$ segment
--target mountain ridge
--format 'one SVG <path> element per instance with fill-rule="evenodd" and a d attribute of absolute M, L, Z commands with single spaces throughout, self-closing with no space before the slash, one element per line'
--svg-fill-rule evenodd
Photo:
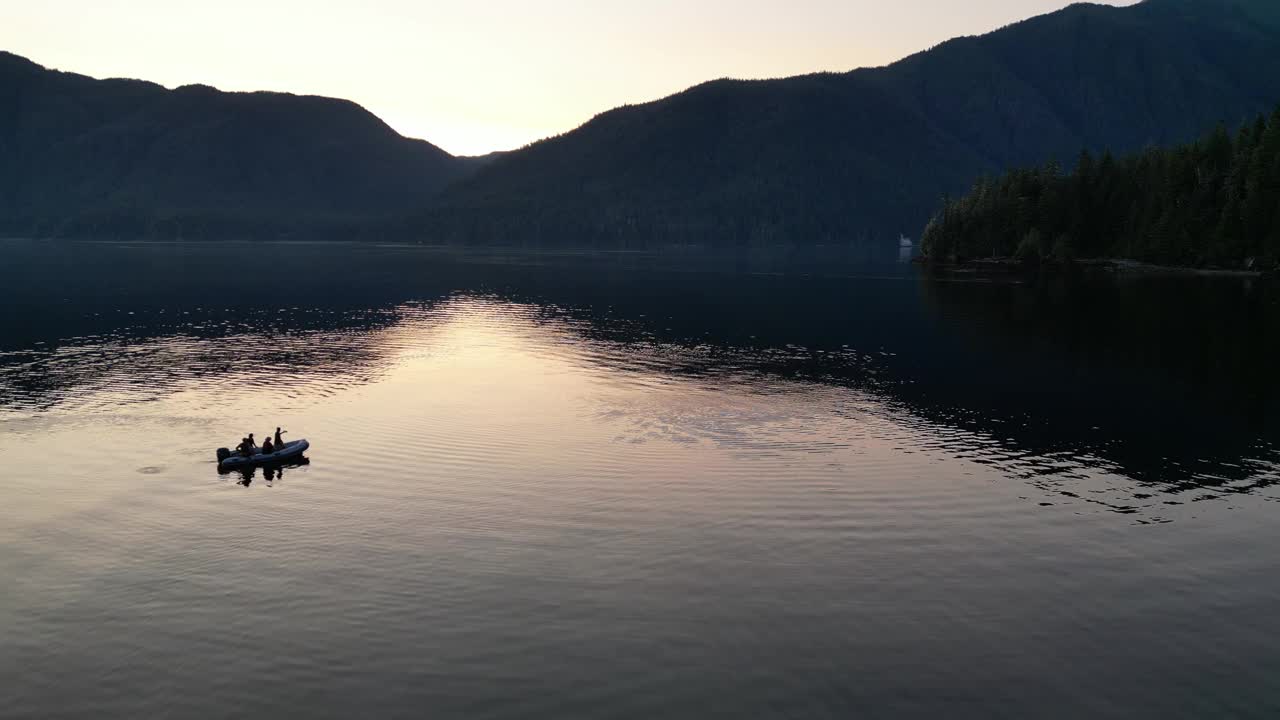
<path fill-rule="evenodd" d="M 1081 149 L 1125 151 L 1194 139 L 1222 121 L 1234 125 L 1280 101 L 1280 7 L 1265 0 L 1148 0 L 1125 8 L 1082 3 L 1005 26 L 991 33 L 954 38 L 885 66 L 766 80 L 714 79 L 658 100 L 606 110 L 579 127 L 513 151 L 474 158 L 454 157 L 425 141 L 404 138 L 367 110 L 348 100 L 276 92 L 228 93 L 200 84 L 169 89 L 141 80 L 94 78 L 51 70 L 7 52 L 0 55 L 0 231 L 18 234 L 213 237 L 229 234 L 385 237 L 451 243 L 641 246 L 681 243 L 732 245 L 841 243 L 918 233 L 945 195 L 964 193 L 977 177 L 1013 167 L 1074 158 Z"/>
<path fill-rule="evenodd" d="M 170 89 L 148 81 L 116 78 L 101 80 L 48 68 L 10 53 L 0 54 L 0 107 L 0 154 L 6 165 L 0 172 L 0 229 L 48 234 L 215 233 L 226 229 L 368 221 L 401 215 L 422 204 L 426 197 L 480 165 L 470 159 L 456 158 L 426 141 L 405 138 L 364 108 L 349 100 L 275 92 L 227 92 L 195 83 Z"/>
<path fill-rule="evenodd" d="M 1266 3 L 1255 0 L 1150 0 L 1127 8 L 1080 3 L 981 35 L 955 38 L 886 66 L 758 81 L 716 80 L 652 102 L 606 111 L 577 129 L 515 151 L 445 191 L 415 222 L 422 232 L 459 240 L 559 242 L 558 236 L 586 238 L 595 243 L 708 242 L 727 244 L 842 242 L 865 236 L 891 236 L 920 230 L 944 194 L 964 192 L 977 176 L 1007 167 L 1075 157 L 1082 148 L 1124 150 L 1191 139 L 1220 122 L 1236 123 L 1273 106 L 1280 95 L 1277 25 L 1257 19 L 1275 14 Z"/>

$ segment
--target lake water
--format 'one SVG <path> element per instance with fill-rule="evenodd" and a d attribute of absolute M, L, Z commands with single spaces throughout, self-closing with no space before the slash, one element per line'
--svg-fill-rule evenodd
<path fill-rule="evenodd" d="M 997 283 L 966 274 L 931 278 L 891 258 L 667 255 L 464 255 L 420 248 L 297 244 L 247 245 L 44 244 L 0 242 L 0 578 L 0 715 L 5 717 L 866 718 L 1275 718 L 1280 711 L 1280 402 L 1280 307 L 1272 285 L 1233 279 L 1086 277 Z M 220 476 L 213 451 L 279 426 L 312 443 L 308 464 Z"/>

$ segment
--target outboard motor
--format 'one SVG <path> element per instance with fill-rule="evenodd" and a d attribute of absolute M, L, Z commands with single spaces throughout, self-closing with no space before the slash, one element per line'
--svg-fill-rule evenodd
<path fill-rule="evenodd" d="M 218 448 L 216 452 L 217 458 L 220 465 L 224 460 L 225 460 L 232 456 L 232 454 L 230 450 L 226 448 Z"/>

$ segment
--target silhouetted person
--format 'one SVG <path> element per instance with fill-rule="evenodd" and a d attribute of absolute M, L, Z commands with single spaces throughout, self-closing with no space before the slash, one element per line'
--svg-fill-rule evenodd
<path fill-rule="evenodd" d="M 274 452 L 276 448 L 273 446 L 272 439 L 269 437 L 264 440 L 262 447 L 262 454 L 270 454 Z"/>
<path fill-rule="evenodd" d="M 275 447 L 278 449 L 283 448 L 284 442 L 282 439 L 282 435 L 288 431 L 282 431 L 281 427 L 277 427 L 275 432 L 274 441 Z"/>
<path fill-rule="evenodd" d="M 253 444 L 251 438 L 252 436 L 242 438 L 242 439 L 239 445 L 236 446 L 236 451 L 245 457 L 251 456 L 253 451 Z"/>

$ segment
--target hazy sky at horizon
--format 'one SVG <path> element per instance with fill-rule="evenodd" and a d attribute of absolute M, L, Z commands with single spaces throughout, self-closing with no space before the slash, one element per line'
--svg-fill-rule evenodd
<path fill-rule="evenodd" d="M 183 0 L 0 0 L 0 47 L 46 66 L 101 77 L 137 77 L 172 87 L 198 82 L 229 90 L 274 90 L 348 98 L 362 104 L 405 135 L 423 138 L 459 155 L 512 148 L 574 128 L 600 112 L 622 104 L 652 100 L 718 77 L 763 78 L 886 64 L 954 36 L 980 33 L 1068 5 L 1068 0 L 799 0 L 651 0 L 646 4 L 615 0 L 471 0 L 335 0 L 322 6 L 301 0 L 226 0 L 216 3 Z M 1102 0 L 1110 5 L 1130 5 L 1134 0 Z"/>

